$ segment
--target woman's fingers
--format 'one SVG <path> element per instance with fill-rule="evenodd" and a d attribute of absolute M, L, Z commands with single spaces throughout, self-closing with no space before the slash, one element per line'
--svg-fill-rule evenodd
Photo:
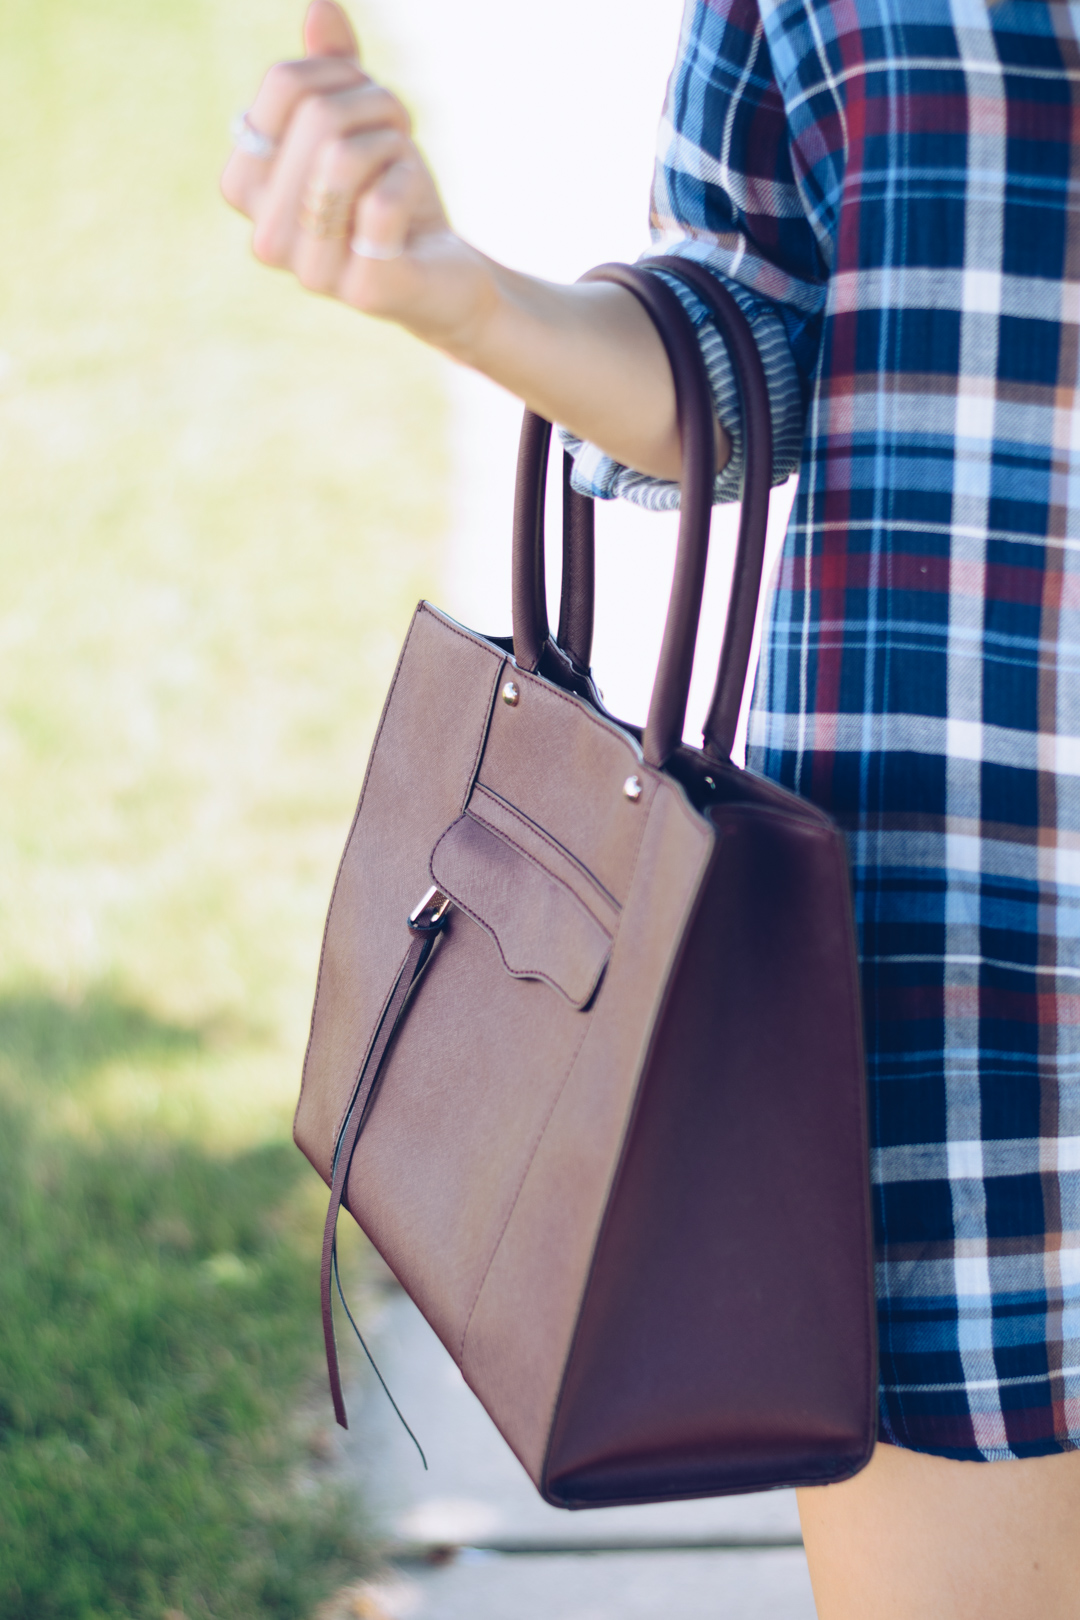
<path fill-rule="evenodd" d="M 304 22 L 304 42 L 307 55 L 304 60 L 278 63 L 267 74 L 255 100 L 244 116 L 237 147 L 222 176 L 222 190 L 227 202 L 253 217 L 281 140 L 299 106 L 306 99 L 367 82 L 359 63 L 359 45 L 347 16 L 335 0 L 312 0 Z"/>
<path fill-rule="evenodd" d="M 332 0 L 312 0 L 305 18 L 303 33 L 305 50 L 308 56 L 334 56 L 359 59 L 359 48 L 355 34 L 344 10 Z"/>
<path fill-rule="evenodd" d="M 326 163 L 333 160 L 331 149 L 337 142 L 366 133 L 384 132 L 403 143 L 409 139 L 410 116 L 397 98 L 369 80 L 345 89 L 306 97 L 292 118 L 273 169 L 257 202 L 253 251 L 265 263 L 280 266 L 292 264 L 302 204 L 314 177 L 317 183 Z"/>
<path fill-rule="evenodd" d="M 409 143 L 399 131 L 385 128 L 341 138 L 326 148 L 313 172 L 300 205 L 299 227 L 292 256 L 292 267 L 303 285 L 313 291 L 334 292 L 340 283 L 354 235 L 358 201 L 405 152 Z"/>
<path fill-rule="evenodd" d="M 423 218 L 424 206 L 433 187 L 426 170 L 414 153 L 394 163 L 361 198 L 357 211 L 352 252 L 362 262 L 388 263 L 405 253 L 414 225 L 435 223 Z"/>
<path fill-rule="evenodd" d="M 333 294 L 360 309 L 398 320 L 438 342 L 457 330 L 476 302 L 478 284 L 491 280 L 482 257 L 452 236 L 434 181 L 411 139 L 411 118 L 400 101 L 360 70 L 355 37 L 344 12 L 333 0 L 311 0 L 303 29 L 308 58 L 272 67 L 246 115 L 246 125 L 221 182 L 226 199 L 254 220 L 253 250 L 264 263 L 291 268 L 308 289 Z"/>
<path fill-rule="evenodd" d="M 420 296 L 426 272 L 422 260 L 425 247 L 441 239 L 451 240 L 449 227 L 433 180 L 415 148 L 386 168 L 360 196 L 355 212 L 349 255 L 337 290 L 343 301 L 371 314 L 399 317 Z"/>
<path fill-rule="evenodd" d="M 251 216 L 260 195 L 268 182 L 278 147 L 297 109 L 306 99 L 360 86 L 368 82 L 357 62 L 343 57 L 325 56 L 279 63 L 270 69 L 245 117 L 249 129 L 270 143 L 272 149 L 266 158 L 238 148 L 231 156 L 222 175 L 221 188 L 225 199 L 233 206 Z"/>
<path fill-rule="evenodd" d="M 249 116 L 259 129 L 277 138 L 281 138 L 299 108 L 313 97 L 335 94 L 368 82 L 357 61 L 342 57 L 322 56 L 277 63 L 269 70 L 249 111 Z"/>

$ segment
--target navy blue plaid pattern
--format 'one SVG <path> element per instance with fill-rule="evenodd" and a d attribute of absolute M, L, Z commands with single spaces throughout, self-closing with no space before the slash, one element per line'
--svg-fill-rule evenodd
<path fill-rule="evenodd" d="M 665 110 L 653 202 L 655 247 L 693 257 L 769 306 L 784 327 L 805 410 L 799 483 L 758 677 L 750 735 L 750 765 L 824 807 L 845 828 L 852 857 L 867 1014 L 880 1315 L 882 1436 L 906 1447 L 969 1460 L 1052 1454 L 1080 1443 L 1080 267 L 1080 7 L 1058 0 L 690 0 Z"/>

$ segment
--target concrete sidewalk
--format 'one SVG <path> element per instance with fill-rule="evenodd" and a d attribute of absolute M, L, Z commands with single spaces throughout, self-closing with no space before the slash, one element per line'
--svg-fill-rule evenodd
<path fill-rule="evenodd" d="M 349 1390 L 350 1429 L 341 1442 L 340 1473 L 359 1488 L 374 1527 L 391 1548 L 391 1571 L 383 1581 L 363 1583 L 338 1597 L 333 1620 L 561 1620 L 815 1620 L 793 1492 L 568 1514 L 545 1505 L 465 1383 L 450 1357 L 404 1294 L 387 1285 L 369 1320 L 371 1348 L 386 1381 L 428 1455 L 427 1473 L 373 1376 Z"/>

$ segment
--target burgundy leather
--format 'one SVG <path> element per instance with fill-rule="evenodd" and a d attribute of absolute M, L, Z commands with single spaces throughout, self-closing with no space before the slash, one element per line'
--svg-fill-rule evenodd
<path fill-rule="evenodd" d="M 525 412 L 521 434 L 515 495 L 512 564 L 512 597 L 515 632 L 515 660 L 521 668 L 534 672 L 539 666 L 548 631 L 546 608 L 544 528 L 547 457 L 552 425 L 530 411 Z"/>
<path fill-rule="evenodd" d="M 320 1277 L 321 1311 L 328 1373 L 336 1420 L 343 1427 L 348 1427 L 337 1353 L 332 1308 L 332 1284 L 336 1255 L 336 1225 L 356 1142 L 381 1074 L 382 1062 L 402 1014 L 408 995 L 427 962 L 433 941 L 426 933 L 418 932 L 413 935 L 367 1057 L 358 1077 L 349 1113 L 338 1138 L 330 1181 L 330 1200 L 324 1224 Z"/>
<path fill-rule="evenodd" d="M 560 616 L 557 640 L 576 668 L 583 673 L 590 669 L 594 618 L 595 563 L 593 501 L 573 489 L 570 482 L 573 465 L 573 458 L 564 451 L 563 460 L 563 559 Z"/>
<path fill-rule="evenodd" d="M 733 577 L 716 686 L 703 730 L 706 750 L 719 759 L 730 758 L 745 687 L 764 560 L 772 469 L 772 424 L 767 385 L 757 347 L 747 323 L 730 293 L 699 264 L 680 257 L 660 256 L 650 262 L 687 282 L 710 310 L 732 360 L 741 399 L 744 427 L 745 453 L 743 495 Z"/>
<path fill-rule="evenodd" d="M 841 848 L 829 827 L 811 816 L 765 813 L 743 800 L 732 780 L 733 797 L 713 814 L 719 836 L 678 973 L 657 1031 L 601 1232 L 546 1460 L 548 1492 L 571 1506 L 635 1499 L 644 1483 L 655 1497 L 771 1487 L 794 1475 L 804 1483 L 856 1469 L 865 1458 L 874 1389 L 868 1384 L 866 1326 L 850 1331 L 851 1304 L 866 1294 L 869 1223 L 861 1202 L 846 1216 L 833 1182 L 837 1164 L 865 1157 L 864 1123 L 833 1079 L 860 1068 L 859 1030 L 849 1016 L 858 994 L 852 975 L 838 980 L 837 964 L 845 962 L 843 920 L 833 898 L 846 881 Z M 784 994 L 763 1007 L 761 985 L 783 984 Z"/>
<path fill-rule="evenodd" d="M 771 456 L 759 453 L 761 374 L 738 308 L 721 310 L 742 387 L 749 455 L 735 603 L 704 750 L 679 743 L 689 670 L 707 548 L 715 430 L 698 345 L 679 301 L 655 276 L 603 268 L 642 298 L 674 361 L 686 473 L 675 586 L 645 738 L 603 712 L 582 661 L 591 633 L 591 535 L 565 532 L 560 636 L 551 639 L 543 597 L 542 512 L 548 425 L 526 416 L 516 502 L 513 643 L 477 636 L 421 602 L 401 654 L 330 903 L 295 1138 L 355 1218 L 427 1317 L 546 1499 L 559 1506 L 592 1506 L 842 1480 L 868 1460 L 876 1435 L 876 1366 L 861 1019 L 847 863 L 841 834 L 817 809 L 726 759 L 755 612 Z M 410 947 L 403 920 L 435 881 L 452 901 L 437 950 Z"/>
<path fill-rule="evenodd" d="M 548 639 L 544 576 L 544 531 L 546 480 L 552 426 L 530 411 L 525 413 L 520 440 L 513 527 L 513 588 L 519 616 L 531 639 L 518 648 L 518 663 L 532 670 L 538 668 Z M 577 673 L 586 674 L 590 666 L 594 616 L 594 503 L 571 487 L 572 458 L 564 452 L 562 486 L 563 548 L 559 630 L 554 648 Z"/>
<path fill-rule="evenodd" d="M 589 272 L 583 279 L 614 281 L 633 293 L 657 325 L 675 378 L 682 457 L 680 518 L 673 580 L 657 670 L 643 738 L 643 751 L 647 764 L 661 767 L 674 752 L 682 737 L 705 579 L 715 466 L 716 438 L 711 396 L 702 354 L 695 335 L 674 293 L 660 279 L 627 266 L 605 265 Z"/>
<path fill-rule="evenodd" d="M 717 680 L 703 731 L 706 749 L 717 759 L 729 759 L 745 687 L 765 550 L 772 461 L 772 428 L 767 386 L 756 343 L 732 296 L 701 265 L 670 255 L 648 261 L 690 285 L 710 310 L 731 355 L 742 402 L 746 444 L 743 500 L 734 571 Z M 681 734 L 690 679 L 685 660 L 674 657 L 670 649 L 693 650 L 703 590 L 713 463 L 708 448 L 695 436 L 684 448 L 684 483 L 698 481 L 693 506 L 684 508 L 668 624 L 657 680 L 672 683 L 673 690 L 653 699 L 663 724 L 676 726 L 674 741 L 670 732 L 657 744 L 668 758 Z M 520 504 L 514 532 L 515 564 L 531 587 L 515 600 L 530 648 L 540 645 L 543 624 L 543 488 L 549 439 L 539 418 L 527 413 L 519 455 L 519 490 L 529 490 L 529 499 Z M 569 467 L 564 468 L 564 548 L 562 609 L 558 640 L 579 669 L 588 669 L 593 627 L 593 532 L 581 509 L 592 512 L 592 503 L 569 491 Z M 638 269 L 617 265 L 596 267 L 581 279 L 615 281 L 654 309 L 668 290 Z M 690 349 L 672 334 L 667 347 L 673 370 L 684 378 L 682 398 L 692 390 L 700 402 L 708 395 L 708 384 L 696 341 Z M 679 422 L 684 438 L 692 437 L 703 416 L 684 412 Z M 530 565 L 529 552 L 534 546 L 538 554 Z M 539 592 L 534 611 L 531 590 Z"/>
<path fill-rule="evenodd" d="M 612 936 L 603 923 L 550 863 L 527 850 L 519 839 L 493 829 L 469 810 L 450 826 L 434 849 L 430 869 L 437 884 L 458 908 L 488 932 L 497 947 L 504 966 L 514 977 L 540 979 L 564 996 L 573 1007 L 582 1008 L 591 1000 L 610 955 Z"/>

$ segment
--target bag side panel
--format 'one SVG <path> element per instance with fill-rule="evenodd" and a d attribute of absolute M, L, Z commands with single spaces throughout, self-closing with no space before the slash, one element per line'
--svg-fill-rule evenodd
<path fill-rule="evenodd" d="M 497 649 L 460 631 L 422 602 L 413 619 L 375 741 L 360 802 L 339 871 L 327 921 L 301 1094 L 294 1123 L 294 1139 L 324 1179 L 329 1181 L 335 1136 L 386 998 L 410 942 L 404 920 L 430 884 L 428 864 L 434 842 L 463 809 L 482 746 L 503 656 Z"/>
<path fill-rule="evenodd" d="M 629 882 L 624 884 L 625 904 L 613 952 L 592 1011 L 588 1031 L 539 1140 L 477 1300 L 465 1341 L 461 1370 L 535 1482 L 539 1482 L 557 1396 L 593 1252 L 657 1013 L 713 848 L 712 829 L 686 806 L 677 787 L 650 772 L 645 791 L 652 798 Z"/>
<path fill-rule="evenodd" d="M 545 1469 L 545 1495 L 556 1504 L 586 1506 L 732 1492 L 844 1478 L 868 1460 L 876 1430 L 876 1376 L 865 1088 L 849 881 L 839 835 L 771 812 L 718 809 L 719 847 L 655 1041 L 581 1315 Z"/>

